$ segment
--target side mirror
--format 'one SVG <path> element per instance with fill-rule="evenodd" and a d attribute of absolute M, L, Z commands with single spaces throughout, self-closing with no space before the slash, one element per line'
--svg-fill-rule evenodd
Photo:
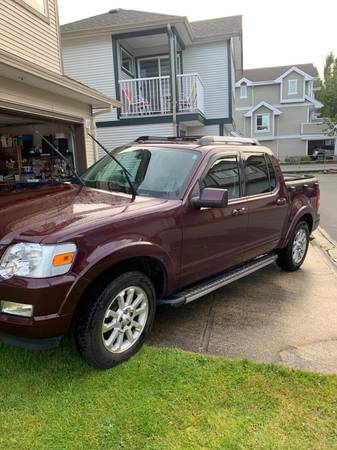
<path fill-rule="evenodd" d="M 201 192 L 199 197 L 194 197 L 191 199 L 191 203 L 194 208 L 222 208 L 227 207 L 228 203 L 228 189 L 212 188 L 204 188 Z"/>

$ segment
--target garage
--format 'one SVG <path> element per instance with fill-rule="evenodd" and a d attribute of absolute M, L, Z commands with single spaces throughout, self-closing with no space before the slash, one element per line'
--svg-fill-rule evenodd
<path fill-rule="evenodd" d="M 112 108 L 120 106 L 120 103 L 105 95 L 66 76 L 62 72 L 54 72 L 33 64 L 29 61 L 22 61 L 15 56 L 0 50 L 0 192 L 14 190 L 67 180 L 71 175 L 71 170 L 74 166 L 79 173 L 94 163 L 98 157 L 96 146 L 87 133 L 95 134 L 95 120 L 98 115 L 111 112 Z M 56 151 L 55 147 L 62 153 L 62 159 Z"/>
<path fill-rule="evenodd" d="M 86 166 L 85 149 L 84 127 L 82 121 L 59 119 L 45 115 L 24 114 L 20 111 L 0 109 L 0 191 L 17 190 L 26 187 L 37 186 L 66 180 L 71 177 L 73 168 L 82 172 Z M 64 159 L 56 152 L 55 148 L 63 155 Z"/>

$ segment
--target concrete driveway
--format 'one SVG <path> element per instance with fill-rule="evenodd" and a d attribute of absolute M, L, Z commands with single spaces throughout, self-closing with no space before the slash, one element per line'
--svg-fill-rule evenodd
<path fill-rule="evenodd" d="M 159 308 L 152 335 L 149 343 L 160 346 L 175 347 L 194 352 L 200 352 L 232 358 L 245 358 L 263 362 L 278 362 L 292 367 L 324 372 L 337 372 L 337 270 L 315 240 L 309 250 L 307 258 L 300 271 L 293 273 L 287 273 L 280 270 L 276 264 L 229 285 L 214 293 L 185 306 L 176 309 L 170 308 Z"/>

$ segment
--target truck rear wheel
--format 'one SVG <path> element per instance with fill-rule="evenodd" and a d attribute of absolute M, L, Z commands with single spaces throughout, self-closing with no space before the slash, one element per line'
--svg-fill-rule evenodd
<path fill-rule="evenodd" d="M 299 269 L 303 263 L 305 259 L 307 253 L 309 242 L 309 231 L 308 224 L 304 221 L 300 221 L 296 226 L 294 230 L 287 246 L 279 252 L 279 256 L 277 262 L 280 267 L 284 270 L 289 271 L 295 271 Z"/>
<path fill-rule="evenodd" d="M 92 366 L 99 369 L 108 369 L 119 363 L 127 360 L 140 349 L 153 324 L 156 305 L 156 297 L 153 285 L 149 278 L 140 272 L 133 271 L 120 275 L 98 293 L 97 297 L 85 303 L 77 315 L 73 328 L 73 339 L 76 349 L 84 360 Z"/>

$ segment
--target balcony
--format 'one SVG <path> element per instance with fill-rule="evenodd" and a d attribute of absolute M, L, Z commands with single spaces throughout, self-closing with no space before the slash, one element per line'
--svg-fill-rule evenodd
<path fill-rule="evenodd" d="M 327 127 L 327 126 L 322 120 L 320 121 L 311 122 L 303 123 L 301 125 L 301 134 L 302 136 L 321 135 L 323 140 L 325 135 L 325 131 Z"/>
<path fill-rule="evenodd" d="M 158 77 L 142 78 L 123 80 L 119 81 L 121 96 L 121 119 L 149 116 L 160 116 L 172 114 L 172 107 L 171 84 L 169 76 L 162 76 Z M 179 74 L 177 77 L 177 113 L 183 113 L 187 114 L 196 113 L 204 114 L 204 86 L 198 74 Z"/>

